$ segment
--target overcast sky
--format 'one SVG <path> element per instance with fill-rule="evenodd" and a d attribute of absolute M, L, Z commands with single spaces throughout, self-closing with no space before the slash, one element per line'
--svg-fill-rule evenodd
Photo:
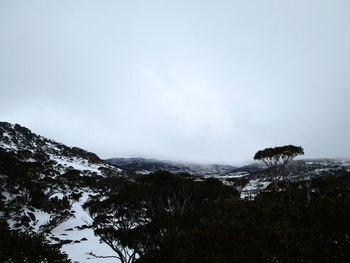
<path fill-rule="evenodd" d="M 42 135 L 71 146 L 77 146 L 97 153 L 100 157 L 137 156 L 186 161 L 236 164 L 251 160 L 257 150 L 272 146 L 291 144 L 303 146 L 307 157 L 350 157 L 350 1 L 327 0 L 275 0 L 207 1 L 203 0 L 77 1 L 32 1 L 0 0 L 0 120 L 21 124 Z"/>

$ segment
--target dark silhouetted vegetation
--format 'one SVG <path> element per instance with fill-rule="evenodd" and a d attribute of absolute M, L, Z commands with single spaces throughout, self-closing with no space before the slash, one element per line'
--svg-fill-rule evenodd
<path fill-rule="evenodd" d="M 286 167 L 296 156 L 304 154 L 304 149 L 300 146 L 287 145 L 285 146 L 271 148 L 267 148 L 263 150 L 258 151 L 254 156 L 254 160 L 261 160 L 270 170 L 273 176 L 274 180 L 274 190 L 278 192 L 278 183 L 283 174 Z"/>
<path fill-rule="evenodd" d="M 142 176 L 121 189 L 119 193 L 113 195 L 101 202 L 97 200 L 88 202 L 85 206 L 94 218 L 95 233 L 115 250 L 122 262 L 201 262 L 348 262 L 350 258 L 350 192 L 346 185 L 340 180 L 334 177 L 322 177 L 311 181 L 291 182 L 277 192 L 262 191 L 252 200 L 241 200 L 233 187 L 227 186 L 215 179 L 196 181 L 186 174 L 176 175 L 165 172 L 159 172 Z"/>
<path fill-rule="evenodd" d="M 42 263 L 46 262 L 55 263 L 65 263 L 71 262 L 67 257 L 67 255 L 60 252 L 58 245 L 51 245 L 45 240 L 44 236 L 33 233 L 26 232 L 22 232 L 15 230 L 10 230 L 7 224 L 4 220 L 0 220 L 0 262 L 10 262 L 19 263 L 26 262 L 30 263 L 35 262 Z"/>

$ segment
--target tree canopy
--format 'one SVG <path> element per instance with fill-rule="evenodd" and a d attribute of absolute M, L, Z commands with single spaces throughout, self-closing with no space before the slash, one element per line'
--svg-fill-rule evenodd
<path fill-rule="evenodd" d="M 285 146 L 280 146 L 272 148 L 265 148 L 264 150 L 260 150 L 255 154 L 254 159 L 257 160 L 261 160 L 266 161 L 264 160 L 270 161 L 270 160 L 274 161 L 278 161 L 286 159 L 292 159 L 299 155 L 303 155 L 304 154 L 304 150 L 301 146 L 287 145 Z"/>
<path fill-rule="evenodd" d="M 271 171 L 274 177 L 274 187 L 276 192 L 278 189 L 278 181 L 282 176 L 284 172 L 285 168 L 296 156 L 304 154 L 304 150 L 301 146 L 287 145 L 285 146 L 280 146 L 272 148 L 265 148 L 264 150 L 260 150 L 254 155 L 254 160 L 259 160 L 263 162 Z"/>

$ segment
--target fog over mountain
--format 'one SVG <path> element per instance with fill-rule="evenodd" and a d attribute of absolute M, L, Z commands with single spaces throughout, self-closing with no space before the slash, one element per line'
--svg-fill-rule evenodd
<path fill-rule="evenodd" d="M 350 158 L 350 122 L 349 113 L 350 81 L 350 2 L 346 0 L 322 1 L 317 0 L 275 1 L 271 0 L 255 1 L 131 1 L 19 1 L 3 0 L 0 4 L 0 120 L 23 125 L 37 133 L 69 145 L 76 145 L 90 150 L 103 158 L 120 157 L 141 157 L 193 162 L 238 165 L 252 158 L 256 151 L 271 146 L 291 144 L 304 146 L 306 158 L 330 157 Z"/>

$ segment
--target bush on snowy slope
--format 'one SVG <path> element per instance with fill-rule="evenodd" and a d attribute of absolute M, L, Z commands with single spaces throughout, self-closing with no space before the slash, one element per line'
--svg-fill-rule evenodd
<path fill-rule="evenodd" d="M 52 180 L 50 184 L 46 177 L 41 179 L 41 174 L 45 172 L 43 165 L 37 162 L 23 162 L 19 160 L 11 153 L 0 151 L 0 175 L 1 173 L 3 178 L 0 188 L 1 192 L 9 194 L 8 203 L 8 208 L 13 208 L 14 210 L 24 206 L 30 206 L 48 212 L 61 212 L 62 210 L 71 209 L 68 200 L 63 200 L 49 199 L 49 195 L 45 194 L 49 188 L 57 189 L 57 185 L 55 180 Z"/>
<path fill-rule="evenodd" d="M 7 224 L 4 220 L 0 220 L 0 262 L 26 262 L 30 263 L 32 262 L 43 263 L 47 262 L 58 263 L 67 263 L 72 262 L 68 259 L 66 254 L 60 252 L 60 246 L 56 245 L 51 245 L 45 240 L 44 236 L 32 233 L 27 233 L 14 230 L 10 230 Z"/>

